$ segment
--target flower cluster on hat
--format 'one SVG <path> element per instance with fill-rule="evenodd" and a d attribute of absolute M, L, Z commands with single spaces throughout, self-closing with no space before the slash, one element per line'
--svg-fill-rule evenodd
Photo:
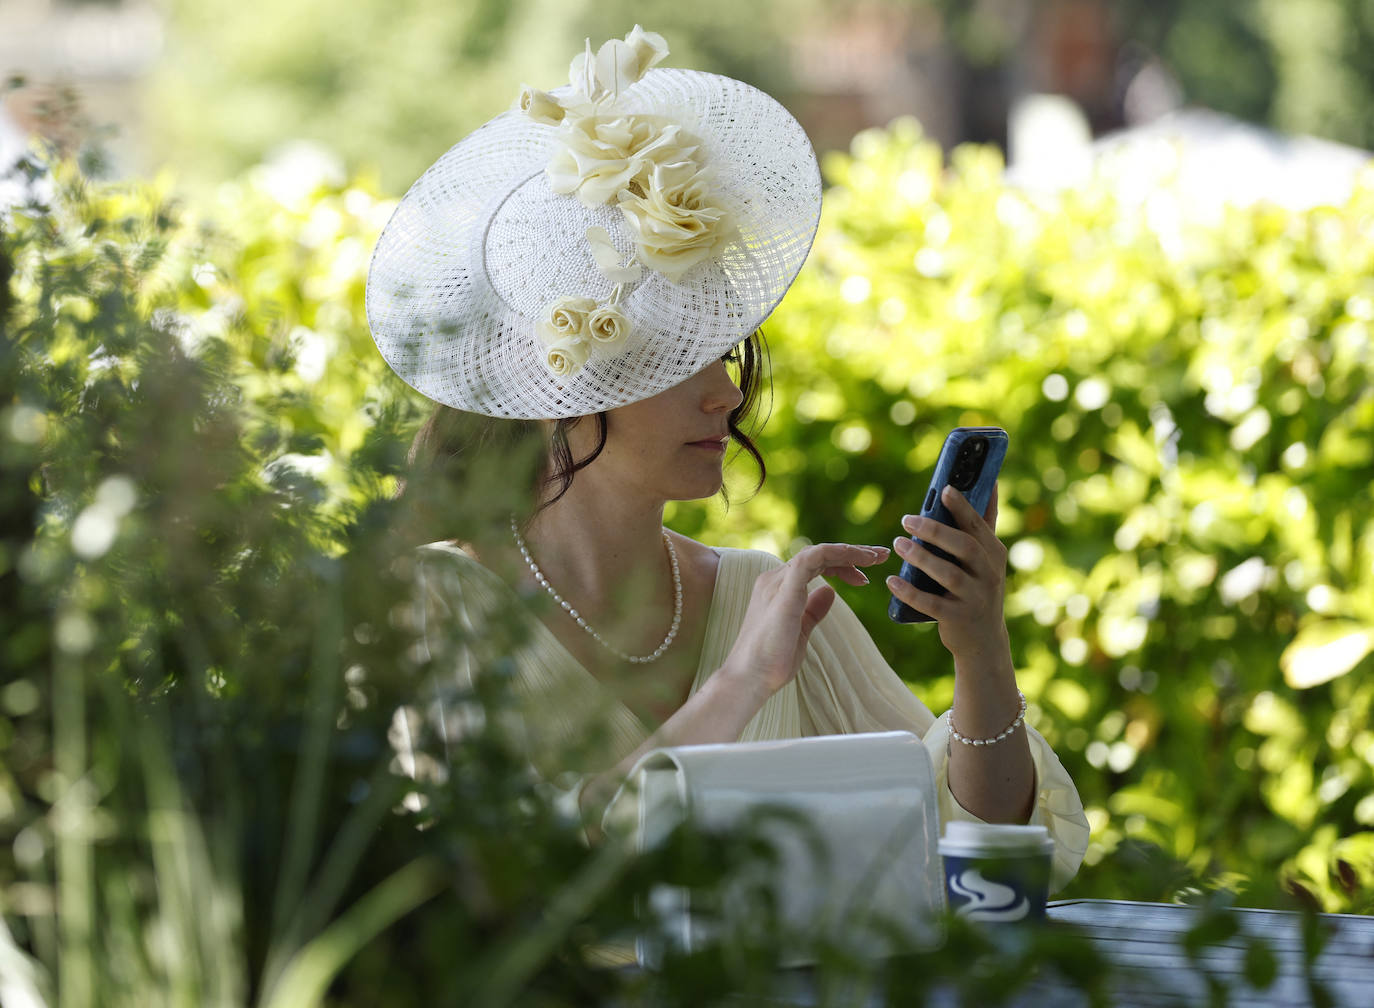
<path fill-rule="evenodd" d="M 516 107 L 534 121 L 558 128 L 559 143 L 545 171 L 552 192 L 575 197 L 586 207 L 617 205 L 639 262 L 677 284 L 695 266 L 715 256 L 735 233 L 732 217 L 720 201 L 709 166 L 701 158 L 701 141 L 667 117 L 624 110 L 620 95 L 669 54 L 662 36 L 636 26 L 623 40 L 607 40 L 593 56 L 589 39 L 570 67 L 571 92 L 562 96 L 525 87 Z M 625 287 L 641 279 L 638 263 L 622 264 L 608 234 L 600 227 L 586 232 L 596 268 L 615 286 L 610 303 L 587 311 L 606 310 L 596 318 L 607 332 L 615 332 L 609 346 L 621 346 L 632 329 L 618 305 Z M 548 308 L 538 332 L 549 352 L 546 366 L 558 377 L 574 374 L 591 355 L 590 336 L 573 354 L 569 337 L 553 322 L 570 304 L 586 298 L 564 297 Z"/>
<path fill-rule="evenodd" d="M 566 297 L 553 302 L 535 328 L 545 351 L 544 365 L 555 377 L 568 377 L 576 373 L 592 357 L 618 352 L 630 333 L 630 324 L 615 302 L 601 306 L 591 297 Z"/>

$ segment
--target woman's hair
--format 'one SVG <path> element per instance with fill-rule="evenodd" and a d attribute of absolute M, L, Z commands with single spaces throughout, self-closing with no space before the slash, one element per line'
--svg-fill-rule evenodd
<path fill-rule="evenodd" d="M 409 450 L 408 461 L 412 471 L 442 468 L 452 477 L 461 477 L 478 459 L 500 456 L 516 457 L 530 450 L 531 441 L 542 438 L 542 422 L 486 417 L 439 405 L 419 429 Z M 569 489 L 576 473 L 591 464 L 605 448 L 607 436 L 607 415 L 603 412 L 589 416 L 555 420 L 544 459 L 532 475 L 528 489 L 530 500 L 541 501 L 540 510 L 561 498 Z M 728 429 L 732 438 L 754 461 L 759 469 L 758 490 L 767 475 L 765 461 L 744 427 L 756 430 L 767 420 L 767 413 L 755 423 L 753 417 L 762 399 L 763 387 L 768 384 L 767 347 L 762 331 L 758 329 L 722 359 L 738 368 L 736 380 L 742 394 L 741 403 L 728 416 Z M 584 420 L 596 423 L 597 434 L 593 448 L 581 459 L 574 458 L 567 433 Z"/>

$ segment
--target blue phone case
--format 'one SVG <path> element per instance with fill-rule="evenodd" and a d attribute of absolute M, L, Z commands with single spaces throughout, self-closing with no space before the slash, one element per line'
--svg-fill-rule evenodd
<path fill-rule="evenodd" d="M 957 528 L 958 524 L 940 499 L 942 490 L 950 481 L 960 449 L 967 442 L 979 436 L 987 440 L 987 449 L 975 481 L 964 493 L 975 511 L 981 514 L 989 503 L 1008 445 L 1008 434 L 998 427 L 961 427 L 951 431 L 944 443 L 920 514 Z M 947 590 L 924 572 L 903 561 L 899 576 L 921 590 L 938 595 L 945 595 Z M 889 618 L 898 623 L 930 622 L 933 618 L 912 608 L 894 596 L 890 600 L 888 612 Z M 945 551 L 916 539 L 916 543 L 944 559 L 953 560 Z"/>

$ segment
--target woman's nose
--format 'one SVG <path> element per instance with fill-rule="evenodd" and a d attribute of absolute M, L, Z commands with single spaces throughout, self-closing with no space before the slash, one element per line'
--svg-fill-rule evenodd
<path fill-rule="evenodd" d="M 743 402 L 743 393 L 732 377 L 729 370 L 723 361 L 717 361 L 705 370 L 706 380 L 703 395 L 703 410 L 710 413 L 721 412 L 731 412 Z"/>

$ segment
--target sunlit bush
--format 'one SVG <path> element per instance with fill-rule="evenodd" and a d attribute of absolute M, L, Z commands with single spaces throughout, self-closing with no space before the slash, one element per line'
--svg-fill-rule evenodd
<path fill-rule="evenodd" d="M 1037 196 L 1007 186 L 995 151 L 961 147 L 946 168 L 937 147 L 907 121 L 857 138 L 850 154 L 830 157 L 824 217 L 813 257 L 768 328 L 777 402 L 761 443 L 771 468 L 764 492 L 733 510 L 679 509 L 678 519 L 720 540 L 787 549 L 794 536 L 889 543 L 903 513 L 918 510 L 944 431 L 957 424 L 996 423 L 1010 432 L 998 530 L 1010 546 L 1008 612 L 1015 657 L 1036 725 L 1052 739 L 1087 801 L 1095 835 L 1076 895 L 1167 898 L 1192 885 L 1233 885 L 1262 905 L 1282 900 L 1280 882 L 1332 910 L 1374 908 L 1374 683 L 1369 675 L 1374 638 L 1374 169 L 1346 206 L 1293 212 L 1265 206 L 1227 210 L 1219 227 L 1182 219 L 1166 190 L 1139 207 L 1117 201 L 1106 178 L 1083 191 Z M 847 592 L 896 668 L 937 708 L 952 697 L 951 666 L 933 633 L 886 622 L 884 591 Z"/>

